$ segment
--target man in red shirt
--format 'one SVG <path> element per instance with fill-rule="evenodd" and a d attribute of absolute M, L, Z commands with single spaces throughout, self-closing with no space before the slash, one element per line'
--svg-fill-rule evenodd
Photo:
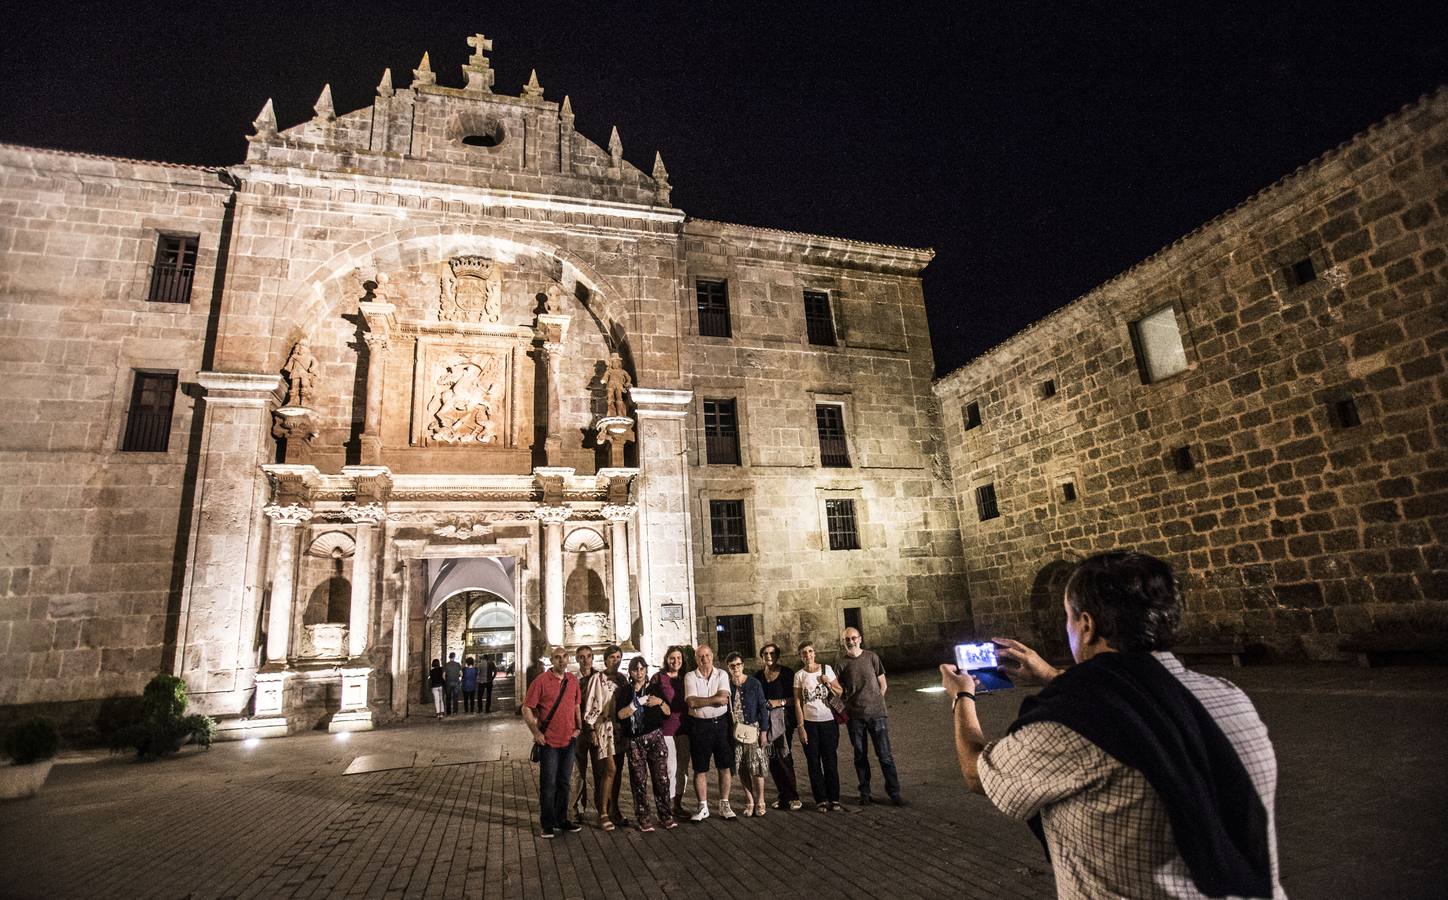
<path fill-rule="evenodd" d="M 582 826 L 566 817 L 575 745 L 580 729 L 581 690 L 577 678 L 566 672 L 567 652 L 562 646 L 553 646 L 549 652 L 551 667 L 532 681 L 527 690 L 522 715 L 539 750 L 540 810 L 542 837 L 551 838 L 561 831 L 579 832 Z"/>

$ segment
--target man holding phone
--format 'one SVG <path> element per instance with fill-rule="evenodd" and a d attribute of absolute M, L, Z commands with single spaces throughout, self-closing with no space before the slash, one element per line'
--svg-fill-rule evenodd
<path fill-rule="evenodd" d="M 953 696 L 955 745 L 964 782 L 1008 815 L 1028 821 L 1049 852 L 1060 897 L 1286 897 L 1279 883 L 1274 814 L 1277 763 L 1266 729 L 1246 695 L 1227 681 L 1190 672 L 1169 652 L 1180 617 L 1180 592 L 1170 565 L 1146 554 L 1117 551 L 1095 555 L 1078 564 L 1065 588 L 1066 631 L 1076 666 L 1058 671 L 1024 644 L 1000 637 L 994 641 L 1009 673 L 1047 684 L 1038 696 L 1027 697 L 1006 737 L 986 743 L 976 711 L 977 679 L 953 665 L 941 665 L 942 686 Z"/>

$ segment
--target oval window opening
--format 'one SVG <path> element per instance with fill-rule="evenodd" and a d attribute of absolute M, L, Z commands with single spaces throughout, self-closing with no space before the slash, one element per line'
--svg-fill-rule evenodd
<path fill-rule="evenodd" d="M 491 133 L 465 135 L 462 139 L 462 143 L 467 146 L 489 148 L 498 146 L 502 143 L 503 137 L 501 130 Z"/>

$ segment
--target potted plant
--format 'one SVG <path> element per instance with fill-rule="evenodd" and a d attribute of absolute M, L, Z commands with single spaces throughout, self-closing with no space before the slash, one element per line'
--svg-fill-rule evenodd
<path fill-rule="evenodd" d="M 214 739 L 216 724 L 210 717 L 198 714 L 186 715 L 185 711 L 188 704 L 187 689 L 183 679 L 167 674 L 157 674 L 145 687 L 142 698 L 140 720 L 117 730 L 112 741 L 113 752 L 134 748 L 138 758 L 157 757 L 176 752 L 186 741 L 191 741 L 208 748 Z"/>
<path fill-rule="evenodd" d="M 13 799 L 35 795 L 44 783 L 53 765 L 53 758 L 59 745 L 59 736 L 55 725 L 47 718 L 35 717 L 18 723 L 5 734 L 4 751 L 11 763 L 0 768 L 0 799 Z"/>

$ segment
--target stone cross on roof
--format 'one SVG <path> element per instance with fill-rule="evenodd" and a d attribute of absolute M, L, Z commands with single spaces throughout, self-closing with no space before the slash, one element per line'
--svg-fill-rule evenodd
<path fill-rule="evenodd" d="M 493 49 L 493 41 L 487 38 L 481 33 L 476 33 L 465 40 L 473 49 L 467 64 L 462 67 L 467 82 L 466 90 L 491 93 L 495 76 L 490 67 L 490 62 L 484 53 Z"/>

